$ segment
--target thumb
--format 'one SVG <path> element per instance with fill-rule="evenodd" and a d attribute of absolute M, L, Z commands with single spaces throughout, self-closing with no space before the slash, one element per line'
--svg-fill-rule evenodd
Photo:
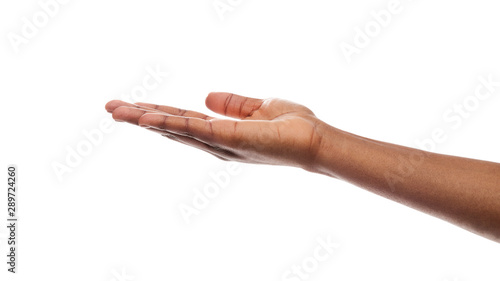
<path fill-rule="evenodd" d="M 264 100 L 246 97 L 230 93 L 222 92 L 211 92 L 207 97 L 205 103 L 208 108 L 216 113 L 231 117 L 242 119 L 247 117 L 251 115 L 254 111 L 258 110 L 262 104 Z"/>

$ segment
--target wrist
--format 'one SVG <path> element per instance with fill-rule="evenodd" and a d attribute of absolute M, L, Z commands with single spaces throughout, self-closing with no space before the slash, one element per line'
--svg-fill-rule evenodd
<path fill-rule="evenodd" d="M 348 151 L 348 145 L 352 136 L 348 133 L 332 126 L 324 122 L 320 121 L 317 127 L 317 133 L 320 137 L 321 141 L 319 141 L 314 153 L 312 162 L 306 167 L 304 169 L 311 172 L 322 174 L 337 178 L 340 163 L 345 163 L 347 151 Z"/>

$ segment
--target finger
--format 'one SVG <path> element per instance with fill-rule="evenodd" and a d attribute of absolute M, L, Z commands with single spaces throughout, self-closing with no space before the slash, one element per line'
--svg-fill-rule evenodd
<path fill-rule="evenodd" d="M 155 113 L 144 113 L 138 121 L 138 124 L 143 127 L 151 127 L 156 129 L 163 130 L 185 136 L 190 136 L 204 141 L 210 144 L 214 139 L 214 132 L 212 127 L 212 123 L 208 120 L 192 117 L 188 117 Z"/>
<path fill-rule="evenodd" d="M 248 117 L 252 115 L 254 111 L 258 110 L 264 101 L 261 99 L 250 98 L 229 93 L 221 92 L 211 92 L 207 97 L 205 102 L 207 107 L 211 110 L 219 114 L 231 117 L 243 119 Z"/>
<path fill-rule="evenodd" d="M 111 113 L 117 108 L 121 106 L 124 106 L 135 107 L 135 105 L 119 100 L 113 100 L 109 102 L 105 105 L 106 112 L 107 111 Z"/>
<path fill-rule="evenodd" d="M 209 120 L 214 118 L 195 111 L 186 110 L 174 107 L 167 106 L 154 104 L 138 102 L 139 103 L 134 103 L 144 108 L 149 108 L 166 113 L 173 115 L 183 116 L 188 117 L 194 117 Z"/>
<path fill-rule="evenodd" d="M 135 107 L 123 106 L 119 106 L 112 111 L 112 116 L 116 121 L 127 122 L 135 125 L 139 125 L 138 121 L 141 117 L 142 116 L 147 113 L 151 113 L 158 114 L 157 112 L 151 110 L 147 110 Z"/>
<path fill-rule="evenodd" d="M 170 139 L 186 145 L 188 145 L 206 152 L 211 154 L 220 159 L 228 162 L 230 158 L 235 158 L 236 156 L 235 154 L 229 151 L 217 147 L 211 146 L 205 143 L 190 137 L 176 134 L 153 128 L 146 128 L 151 131 L 156 132 Z"/>
<path fill-rule="evenodd" d="M 140 106 L 142 105 L 128 103 L 120 100 L 112 100 L 106 104 L 105 109 L 110 113 L 111 113 L 117 108 L 122 106 L 134 108 L 140 108 L 146 111 L 153 112 L 164 113 L 164 112 L 150 107 Z"/>

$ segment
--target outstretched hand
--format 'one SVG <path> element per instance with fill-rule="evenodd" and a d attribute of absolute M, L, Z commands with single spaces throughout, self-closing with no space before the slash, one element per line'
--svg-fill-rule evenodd
<path fill-rule="evenodd" d="M 227 93 L 210 93 L 206 99 L 206 106 L 214 112 L 234 119 L 215 118 L 197 112 L 184 110 L 173 107 L 142 103 L 131 104 L 120 101 L 111 101 L 105 106 L 115 120 L 138 125 L 180 142 L 208 152 L 224 160 L 233 160 L 243 162 L 293 166 L 347 181 L 390 199 L 443 219 L 500 243 L 500 164 L 490 162 L 425 152 L 411 148 L 369 139 L 336 129 L 316 118 L 312 111 L 301 105 L 279 99 L 254 99 Z"/>
<path fill-rule="evenodd" d="M 245 97 L 229 93 L 209 93 L 205 102 L 207 107 L 216 113 L 237 119 L 224 119 L 208 116 L 201 113 L 168 106 L 144 103 L 138 103 L 132 104 L 117 100 L 110 101 L 106 105 L 106 110 L 111 113 L 114 119 L 140 126 L 169 138 L 205 151 L 223 160 L 231 160 L 249 163 L 296 166 L 309 170 L 314 163 L 315 158 L 322 142 L 322 132 L 326 124 L 318 119 L 311 110 L 304 106 L 284 100 L 275 98 L 265 99 L 257 99 Z"/>

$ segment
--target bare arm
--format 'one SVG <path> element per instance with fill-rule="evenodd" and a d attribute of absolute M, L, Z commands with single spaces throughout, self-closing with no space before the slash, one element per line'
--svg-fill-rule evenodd
<path fill-rule="evenodd" d="M 368 139 L 332 128 L 326 131 L 326 140 L 323 144 L 317 159 L 318 164 L 314 171 L 345 180 L 372 192 L 455 224 L 470 231 L 500 243 L 500 164 L 496 163 L 427 152 L 415 149 Z"/>
<path fill-rule="evenodd" d="M 172 139 L 208 152 L 221 159 L 252 163 L 293 166 L 347 181 L 382 196 L 448 221 L 487 238 L 500 242 L 500 164 L 477 160 L 437 154 L 368 139 L 339 130 L 321 121 L 307 107 L 280 99 L 254 99 L 226 93 L 211 93 L 206 100 L 207 107 L 215 112 L 238 120 L 214 118 L 200 113 L 167 106 L 140 103 L 130 104 L 120 101 L 111 101 L 106 106 L 107 111 L 112 113 L 115 120 L 128 122 L 143 127 Z"/>

